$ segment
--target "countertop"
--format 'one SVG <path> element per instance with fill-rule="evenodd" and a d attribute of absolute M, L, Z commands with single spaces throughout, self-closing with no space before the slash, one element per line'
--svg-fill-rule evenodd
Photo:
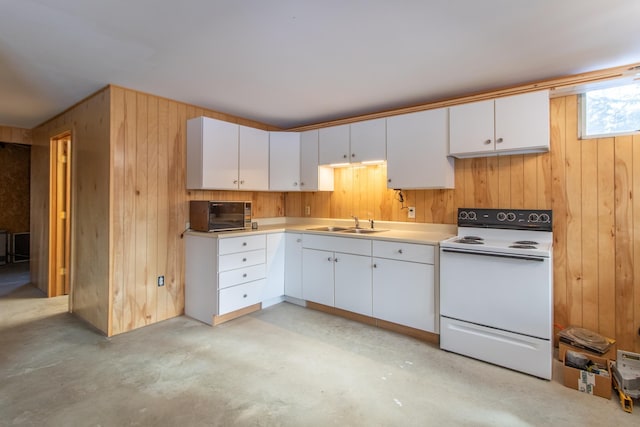
<path fill-rule="evenodd" d="M 326 235 L 338 237 L 374 240 L 399 241 L 412 243 L 436 245 L 441 241 L 456 235 L 457 226 L 448 224 L 404 223 L 400 222 L 375 222 L 375 228 L 383 231 L 366 234 L 348 233 L 332 231 L 318 231 L 309 229 L 328 226 L 354 227 L 354 220 L 314 218 L 278 218 L 276 219 L 258 219 L 258 229 L 206 233 L 189 230 L 184 234 L 190 234 L 215 238 L 227 238 L 255 234 L 264 234 L 282 232 L 295 232 Z M 367 222 L 362 222 L 368 226 Z"/>

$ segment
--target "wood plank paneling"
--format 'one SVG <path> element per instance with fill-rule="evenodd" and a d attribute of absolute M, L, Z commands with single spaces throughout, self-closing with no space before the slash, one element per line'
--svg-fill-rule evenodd
<path fill-rule="evenodd" d="M 33 140 L 32 135 L 32 131 L 28 129 L 6 126 L 0 126 L 0 142 L 13 143 L 31 145 Z"/>

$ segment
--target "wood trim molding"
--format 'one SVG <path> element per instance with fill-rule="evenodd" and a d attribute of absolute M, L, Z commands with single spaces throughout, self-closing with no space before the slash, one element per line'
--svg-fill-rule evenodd
<path fill-rule="evenodd" d="M 213 326 L 216 326 L 220 324 L 237 318 L 257 311 L 261 310 L 262 306 L 261 302 L 253 305 L 222 315 L 213 315 Z"/>
<path fill-rule="evenodd" d="M 531 92 L 546 89 L 550 90 L 609 80 L 623 77 L 633 72 L 640 71 L 640 62 L 623 66 L 559 77 L 536 81 L 514 86 L 508 86 L 501 88 L 473 93 L 460 97 L 440 99 L 427 103 L 397 109 L 389 110 L 325 122 L 287 129 L 287 131 L 304 131 L 380 118 L 432 109 L 452 106 L 472 102 Z"/>

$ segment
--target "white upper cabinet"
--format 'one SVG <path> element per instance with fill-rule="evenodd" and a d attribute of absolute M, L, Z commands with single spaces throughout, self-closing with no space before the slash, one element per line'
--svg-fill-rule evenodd
<path fill-rule="evenodd" d="M 300 133 L 300 191 L 333 191 L 334 187 L 334 174 L 332 169 L 328 167 L 319 166 L 319 130 L 305 131 Z"/>
<path fill-rule="evenodd" d="M 447 157 L 448 139 L 448 117 L 446 108 L 442 108 L 395 116 L 387 118 L 387 188 L 399 189 L 454 188 L 454 159 Z"/>
<path fill-rule="evenodd" d="M 238 156 L 239 126 L 233 123 L 202 117 L 198 117 L 187 121 L 187 178 L 186 183 L 188 189 L 210 189 L 233 190 L 238 188 Z"/>
<path fill-rule="evenodd" d="M 346 125 L 334 126 L 319 129 L 319 165 L 350 163 L 349 147 L 350 135 L 350 125 Z"/>
<path fill-rule="evenodd" d="M 265 191 L 269 190 L 269 133 L 266 131 L 245 126 L 239 126 L 239 158 L 238 189 L 242 190 Z"/>
<path fill-rule="evenodd" d="M 269 132 L 269 189 L 273 191 L 300 191 L 301 158 L 300 147 L 301 149 L 300 133 L 296 132 Z"/>
<path fill-rule="evenodd" d="M 386 118 L 351 123 L 351 124 L 323 128 L 319 129 L 319 165 L 331 165 L 377 161 L 384 161 L 386 157 Z"/>
<path fill-rule="evenodd" d="M 199 117 L 188 120 L 187 125 L 187 189 L 244 190 L 267 191 L 268 187 L 269 172 L 268 168 L 269 154 L 268 132 L 223 121 L 204 117 Z"/>
<path fill-rule="evenodd" d="M 350 162 L 356 162 L 383 161 L 386 159 L 386 119 L 382 118 L 352 123 L 350 126 Z"/>
<path fill-rule="evenodd" d="M 475 157 L 524 153 L 545 152 L 549 150 L 549 94 L 547 90 L 454 106 L 450 108 L 450 132 L 449 155 L 457 157 Z"/>

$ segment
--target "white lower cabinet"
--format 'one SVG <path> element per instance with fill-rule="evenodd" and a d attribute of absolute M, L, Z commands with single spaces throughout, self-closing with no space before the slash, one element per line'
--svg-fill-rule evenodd
<path fill-rule="evenodd" d="M 185 314 L 208 324 L 214 324 L 214 316 L 221 316 L 261 302 L 267 282 L 266 255 L 266 238 L 265 234 L 226 238 L 204 234 L 185 234 L 186 261 L 185 286 Z"/>
<path fill-rule="evenodd" d="M 371 257 L 358 255 L 339 253 L 335 253 L 336 260 L 334 266 L 334 279 L 335 289 L 334 293 L 335 307 L 368 316 L 372 316 L 372 266 Z"/>
<path fill-rule="evenodd" d="M 287 233 L 285 235 L 285 261 L 284 284 L 285 296 L 303 300 L 302 285 L 302 234 L 298 233 Z"/>
<path fill-rule="evenodd" d="M 272 305 L 281 301 L 284 294 L 285 272 L 285 232 L 266 234 L 266 281 L 262 298 L 263 308 L 267 306 Z"/>
<path fill-rule="evenodd" d="M 304 300 L 318 303 L 330 306 L 334 306 L 334 256 L 333 252 L 327 251 L 303 248 L 302 261 L 303 266 L 302 271 L 302 295 Z"/>
<path fill-rule="evenodd" d="M 307 234 L 303 234 L 303 260 L 302 264 L 303 278 L 303 299 L 332 307 L 336 307 L 362 314 L 371 315 L 371 241 L 367 239 L 348 238 Z"/>
<path fill-rule="evenodd" d="M 438 332 L 437 322 L 434 267 L 434 248 L 430 245 L 424 245 L 377 241 L 373 241 L 373 317 L 391 322 L 434 333 Z"/>

